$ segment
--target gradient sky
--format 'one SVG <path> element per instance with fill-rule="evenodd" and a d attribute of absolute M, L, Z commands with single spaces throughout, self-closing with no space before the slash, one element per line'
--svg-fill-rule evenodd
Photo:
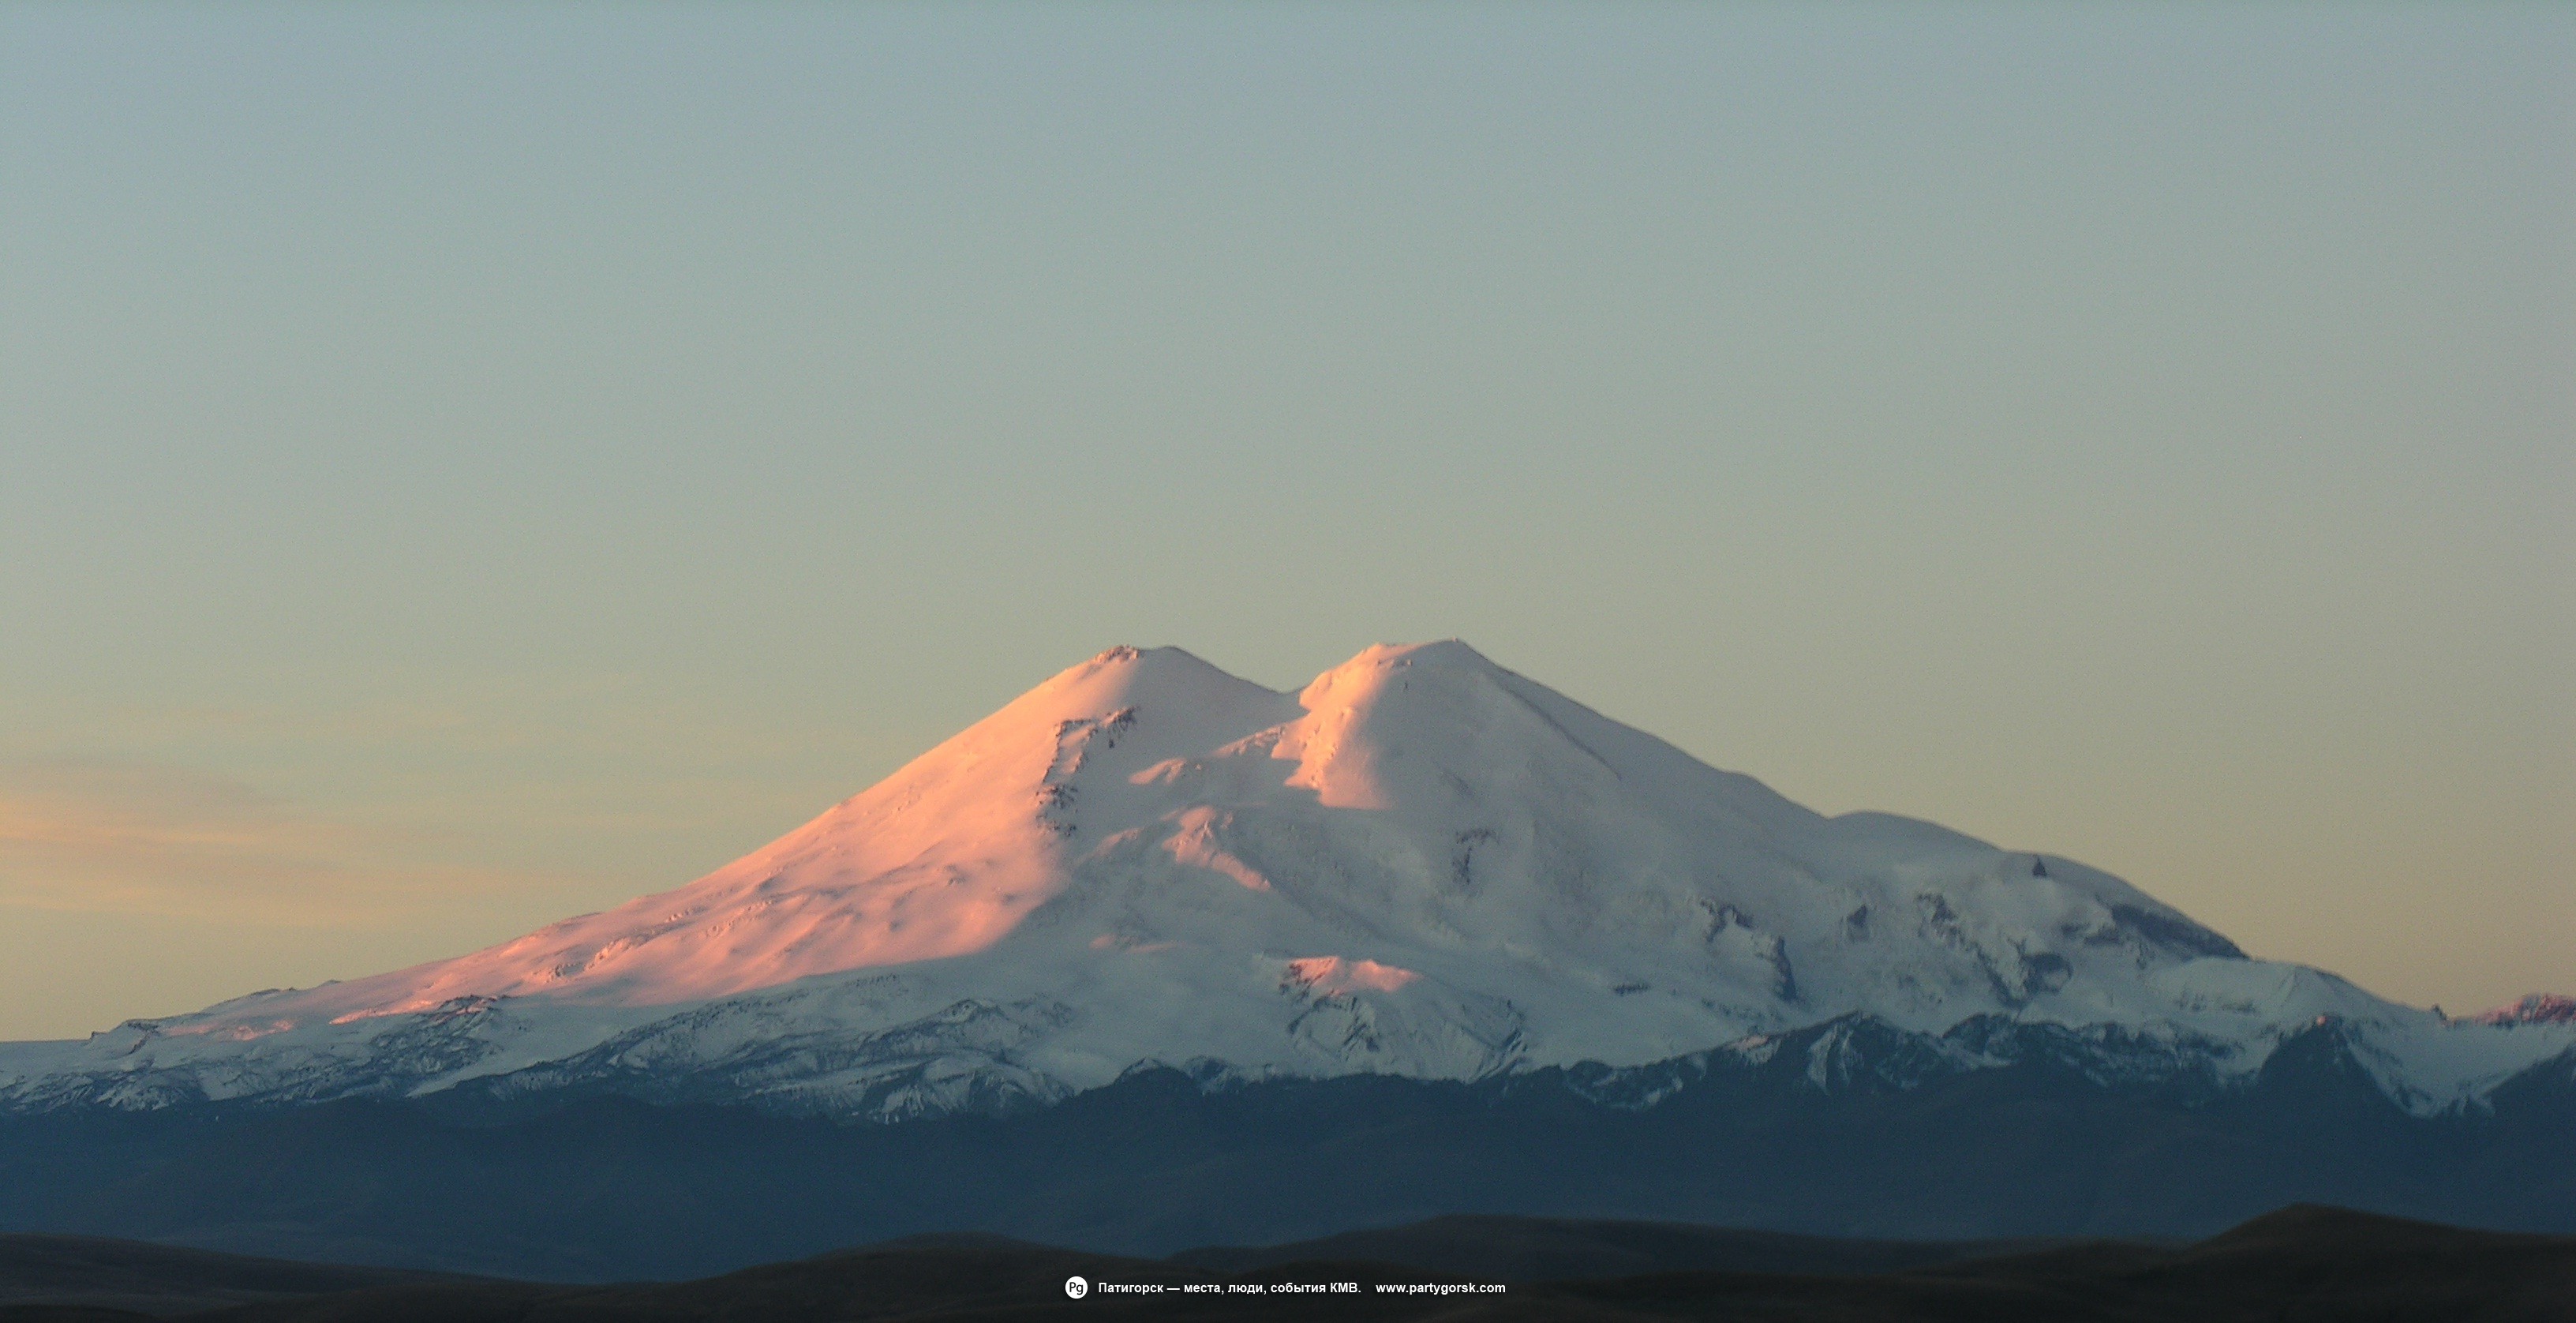
<path fill-rule="evenodd" d="M 2462 1010 L 2576 983 L 2576 10 L 2563 6 L 1540 5 L 0 7 L 0 1037 L 54 1036 L 455 953 L 696 876 L 807 818 L 1054 672 L 1114 643 L 1173 644 L 1283 688 L 1378 641 L 1461 636 L 1504 664 L 1823 810 L 1888 809 L 2110 868 L 2267 956 L 2330 967 L 2385 995 Z"/>

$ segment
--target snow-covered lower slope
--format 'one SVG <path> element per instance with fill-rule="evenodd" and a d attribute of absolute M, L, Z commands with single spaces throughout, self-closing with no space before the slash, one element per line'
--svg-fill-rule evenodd
<path fill-rule="evenodd" d="M 1115 649 L 1066 671 L 809 824 L 695 883 L 448 961 L 316 989 L 270 992 L 68 1043 L 0 1045 L 0 1107 L 429 1093 L 466 1083 L 506 1093 L 600 1083 L 652 1094 L 887 1117 L 1055 1100 L 1153 1060 L 1241 1078 L 1370 1072 L 1462 1080 L 1580 1061 L 1632 1068 L 1718 1050 L 1758 1054 L 1790 1032 L 1838 1021 L 1937 1040 L 1962 1069 L 1997 1061 L 1992 1026 L 2060 1027 L 2102 1047 L 2108 1073 L 2187 1069 L 2245 1079 L 2288 1037 L 2331 1023 L 2391 1098 L 2420 1113 L 2472 1104 L 2503 1079 L 2576 1050 L 2576 1023 L 2534 1015 L 2459 1022 L 2378 999 L 2325 972 L 2246 958 L 2231 942 L 2113 877 L 2062 858 L 2005 851 L 1929 824 L 1880 814 L 1821 816 L 1448 643 L 1370 649 L 1291 696 L 1238 680 L 1177 649 Z M 1817 1041 L 1816 1083 L 1828 1087 L 1863 1037 L 1839 1030 Z"/>

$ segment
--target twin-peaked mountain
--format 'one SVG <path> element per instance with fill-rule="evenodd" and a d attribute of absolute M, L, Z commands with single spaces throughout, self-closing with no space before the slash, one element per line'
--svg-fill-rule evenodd
<path fill-rule="evenodd" d="M 2105 1083 L 2143 1081 L 2221 1094 L 2252 1079 L 2285 1043 L 2325 1033 L 2386 1098 L 2419 1116 L 2471 1108 L 2519 1074 L 2576 1060 L 2576 1025 L 2544 998 L 2476 1023 L 2395 1005 L 2312 968 L 2250 959 L 2228 940 L 2115 878 L 2061 857 L 2004 851 L 1932 825 L 1871 812 L 1826 818 L 1448 643 L 1370 649 L 1291 695 L 1241 681 L 1175 649 L 1114 649 L 1059 675 L 798 830 L 692 884 L 458 958 L 318 989 L 269 992 L 71 1042 L 0 1046 L 0 1110 L 472 1093 L 505 1098 L 568 1088 L 881 1118 L 1050 1104 L 1156 1062 L 1222 1083 L 1367 1074 L 1477 1081 L 1590 1062 L 1644 1091 L 1717 1061 L 1764 1065 L 1785 1049 L 1817 1088 L 1973 1073 L 2044 1052 Z"/>

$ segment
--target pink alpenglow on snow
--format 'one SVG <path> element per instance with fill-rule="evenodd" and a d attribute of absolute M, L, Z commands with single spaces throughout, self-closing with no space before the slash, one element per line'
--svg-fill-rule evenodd
<path fill-rule="evenodd" d="M 1371 647 L 1291 694 L 1239 680 L 1177 649 L 1114 648 L 1063 672 L 795 831 L 692 883 L 454 959 L 311 990 L 254 994 L 191 1016 L 129 1023 L 83 1043 L 0 1045 L 0 1099 L 324 1096 L 333 1088 L 432 1092 L 485 1076 L 604 1078 L 628 1070 L 703 1074 L 817 1105 L 916 1115 L 1002 1097 L 1059 1099 L 1151 1060 L 1255 1076 L 1378 1073 L 1461 1080 L 1585 1062 L 1625 1068 L 1720 1048 L 1761 1052 L 1780 1035 L 1856 1015 L 1933 1036 L 1980 1017 L 2197 1045 L 2215 1070 L 2250 1074 L 2290 1037 L 2335 1025 L 2397 1103 L 2426 1114 L 2469 1104 L 2531 1064 L 2576 1047 L 2576 1018 L 2545 998 L 2477 1023 L 2389 1003 L 2324 972 L 2259 959 L 2112 875 L 1883 813 L 1822 816 L 1450 643 Z"/>
<path fill-rule="evenodd" d="M 1069 669 L 797 830 L 687 886 L 563 921 L 487 951 L 332 987 L 326 997 L 359 1016 L 414 1012 L 470 996 L 531 996 L 616 1005 L 672 1004 L 740 993 L 818 975 L 957 957 L 989 948 L 1063 888 L 1073 865 L 1107 832 L 1083 827 L 1111 816 L 1076 798 L 1119 783 L 1085 773 L 1111 758 L 1122 765 L 1177 739 L 1195 753 L 1280 721 L 1286 700 L 1174 649 L 1117 648 Z M 1208 844 L 1203 815 L 1176 819 L 1170 853 L 1257 889 L 1259 876 Z M 1188 704 L 1140 734 L 1113 720 L 1145 690 Z"/>
<path fill-rule="evenodd" d="M 1358 988 L 1393 993 L 1421 977 L 1413 971 L 1364 959 L 1352 960 L 1327 956 L 1290 960 L 1288 964 L 1291 983 L 1327 995 L 1348 993 Z"/>
<path fill-rule="evenodd" d="M 1165 847 L 1177 862 L 1213 870 L 1231 878 L 1247 889 L 1258 891 L 1270 891 L 1270 883 L 1254 870 L 1216 845 L 1216 830 L 1225 824 L 1224 815 L 1209 807 L 1185 810 L 1176 820 L 1180 829 L 1166 841 Z"/>
<path fill-rule="evenodd" d="M 2576 997 L 2550 994 L 2530 994 L 2511 1004 L 2484 1012 L 2473 1018 L 2480 1023 L 2498 1025 L 2529 1024 L 2576 1024 Z"/>

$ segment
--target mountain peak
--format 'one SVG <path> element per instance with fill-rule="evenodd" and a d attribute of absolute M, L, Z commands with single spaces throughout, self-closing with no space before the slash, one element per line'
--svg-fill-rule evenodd
<path fill-rule="evenodd" d="M 2473 1017 L 2475 1022 L 2492 1025 L 2541 1024 L 2576 1024 L 2576 997 L 2538 993 L 2525 996 L 2512 1003 L 2492 1009 Z"/>
<path fill-rule="evenodd" d="M 2430 1062 L 2387 1086 L 2410 1106 L 2441 1107 L 2576 1037 L 2542 1005 L 2509 1026 L 2443 1022 L 2303 968 L 2257 961 L 2113 876 L 1883 815 L 1821 816 L 1447 641 L 1369 647 L 1290 695 L 1237 678 L 1178 648 L 1113 647 L 1062 671 L 809 823 L 692 883 L 457 958 L 302 992 L 257 995 L 80 1046 L 117 1082 L 168 1069 L 182 1092 L 328 1091 L 316 1078 L 401 1068 L 414 1092 L 497 1074 L 676 1068 L 899 1111 L 1004 1095 L 1045 1099 L 1106 1083 L 1144 1059 L 1195 1062 L 1248 1077 L 1379 1072 L 1464 1080 L 1547 1065 L 1643 1066 L 1860 1016 L 1909 1034 L 1971 1034 L 1948 1052 L 1967 1062 L 1994 1024 L 2050 1026 L 2206 1048 L 2228 1071 L 2251 1072 L 2282 1042 L 2327 1019 L 2373 1036 L 2375 1062 Z M 1850 1073 L 1819 1057 L 1818 1079 Z"/>
<path fill-rule="evenodd" d="M 1121 705 L 1139 700 L 1147 694 L 1161 692 L 1171 700 L 1189 704 L 1250 690 L 1270 692 L 1233 676 L 1185 650 L 1169 646 L 1145 648 L 1119 644 L 1052 676 L 995 714 L 996 718 L 1027 706 L 1070 712 L 1077 708 L 1089 715 L 1102 704 Z"/>
<path fill-rule="evenodd" d="M 1457 638 L 1415 643 L 1382 643 L 1370 645 L 1335 670 L 1336 672 L 1366 667 L 1410 667 L 1454 669 L 1490 674 L 1502 673 L 1502 669 L 1470 645 Z"/>

